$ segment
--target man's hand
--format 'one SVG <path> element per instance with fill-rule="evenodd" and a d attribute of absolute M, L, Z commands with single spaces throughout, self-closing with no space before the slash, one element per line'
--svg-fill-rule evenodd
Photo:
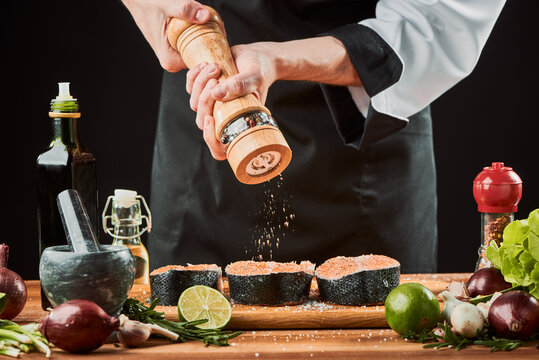
<path fill-rule="evenodd" d="M 278 43 L 274 42 L 261 42 L 244 45 L 232 46 L 231 51 L 236 63 L 239 73 L 236 75 L 218 82 L 220 71 L 218 64 L 209 64 L 203 63 L 189 70 L 187 74 L 186 90 L 191 95 L 190 104 L 192 109 L 197 112 L 196 121 L 197 126 L 204 132 L 203 136 L 214 158 L 218 160 L 226 159 L 224 147 L 215 137 L 215 121 L 212 115 L 215 101 L 229 101 L 248 94 L 254 94 L 264 105 L 269 88 L 276 80 L 300 80 L 347 86 L 362 86 L 361 82 L 342 43 L 338 40 L 330 36 Z"/>
<path fill-rule="evenodd" d="M 132 15 L 136 23 L 157 56 L 162 67 L 169 72 L 176 72 L 186 67 L 179 53 L 171 47 L 167 39 L 166 32 L 167 26 L 171 18 L 176 17 L 193 23 L 202 24 L 208 21 L 210 17 L 209 11 L 201 4 L 192 0 L 122 0 Z"/>
<path fill-rule="evenodd" d="M 229 101 L 248 94 L 254 94 L 264 105 L 269 87 L 277 80 L 303 80 L 338 85 L 361 86 L 361 82 L 342 43 L 338 40 L 330 36 L 278 43 L 272 42 L 262 42 L 235 46 L 231 48 L 239 73 L 236 75 L 218 82 L 221 71 L 218 64 L 200 63 L 187 72 L 186 90 L 191 95 L 190 107 L 197 112 L 196 123 L 203 132 L 203 136 L 214 158 L 220 160 L 226 159 L 224 146 L 215 138 L 215 120 L 213 116 L 214 101 Z M 155 53 L 164 69 L 170 72 L 175 72 L 187 68 L 179 53 L 169 45 L 166 33 L 168 24 L 171 18 L 176 17 L 193 23 L 204 24 L 210 19 L 210 13 L 203 5 L 193 0 L 122 0 Z"/>
<path fill-rule="evenodd" d="M 272 52 L 276 50 L 276 43 L 255 43 L 247 45 L 238 45 L 230 48 L 240 73 L 220 82 L 217 81 L 221 73 L 218 64 L 212 64 L 202 63 L 187 72 L 186 91 L 191 95 L 190 102 L 191 108 L 197 112 L 196 119 L 197 126 L 204 132 L 203 136 L 214 158 L 218 160 L 226 160 L 224 146 L 215 138 L 215 120 L 213 116 L 213 108 L 216 101 L 229 101 L 248 94 L 254 94 L 261 102 L 265 104 L 268 89 L 276 79 L 275 64 Z"/>

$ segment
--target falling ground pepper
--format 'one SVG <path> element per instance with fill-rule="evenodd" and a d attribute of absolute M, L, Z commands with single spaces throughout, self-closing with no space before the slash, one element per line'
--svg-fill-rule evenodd
<path fill-rule="evenodd" d="M 266 260 L 273 260 L 274 251 L 279 249 L 280 240 L 283 240 L 288 232 L 293 232 L 292 224 L 295 218 L 295 214 L 291 212 L 290 200 L 293 198 L 284 191 L 284 180 L 281 173 L 279 176 L 263 184 L 264 188 L 263 197 L 259 202 L 262 206 L 257 212 L 251 215 L 255 224 L 253 228 L 249 229 L 252 239 L 251 245 L 245 248 L 245 254 L 253 260 L 261 261 Z"/>

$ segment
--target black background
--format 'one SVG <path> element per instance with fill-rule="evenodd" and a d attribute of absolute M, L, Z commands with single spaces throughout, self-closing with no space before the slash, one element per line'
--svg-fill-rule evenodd
<path fill-rule="evenodd" d="M 10 245 L 10 267 L 26 279 L 38 279 L 38 248 L 36 210 L 36 184 L 35 161 L 50 141 L 49 100 L 57 95 L 57 81 L 70 81 L 72 94 L 79 99 L 83 116 L 80 122 L 81 140 L 97 157 L 100 212 L 107 197 L 117 188 L 135 189 L 149 200 L 151 162 L 162 71 L 152 51 L 121 1 L 18 1 L 4 6 L 2 29 L 2 58 L 9 60 L 3 76 L 2 153 L 2 232 L 0 241 Z M 531 210 L 539 207 L 539 120 L 537 115 L 538 95 L 536 88 L 539 78 L 538 45 L 536 23 L 537 5 L 535 1 L 508 1 L 473 73 L 432 104 L 434 122 L 439 202 L 439 272 L 471 272 L 476 260 L 480 234 L 480 218 L 472 193 L 473 178 L 492 161 L 502 161 L 513 167 L 523 180 L 523 195 L 516 218 L 525 218 Z M 111 242 L 102 233 L 102 243 Z"/>

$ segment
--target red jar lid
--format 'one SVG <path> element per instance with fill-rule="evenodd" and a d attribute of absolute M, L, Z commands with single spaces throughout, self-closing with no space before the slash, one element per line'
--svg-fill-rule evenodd
<path fill-rule="evenodd" d="M 486 213 L 501 213 L 516 212 L 518 203 L 522 195 L 522 181 L 519 176 L 515 173 L 511 167 L 505 167 L 503 162 L 493 162 L 491 167 L 484 167 L 482 172 L 478 174 L 474 180 L 473 191 L 474 197 L 478 205 L 478 211 Z"/>

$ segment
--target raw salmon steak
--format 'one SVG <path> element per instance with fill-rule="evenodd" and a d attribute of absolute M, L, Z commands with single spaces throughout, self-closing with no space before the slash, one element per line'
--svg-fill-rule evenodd
<path fill-rule="evenodd" d="M 156 298 L 160 299 L 158 305 L 172 306 L 176 306 L 181 293 L 186 289 L 195 285 L 203 285 L 218 289 L 221 289 L 221 281 L 222 271 L 220 267 L 214 264 L 200 264 L 196 265 L 188 264 L 187 266 L 175 265 L 170 265 L 156 269 L 150 273 L 150 278 L 151 296 L 152 300 Z"/>
<path fill-rule="evenodd" d="M 315 265 L 308 261 L 303 261 L 298 264 L 294 262 L 282 263 L 270 261 L 270 262 L 240 261 L 229 264 L 225 270 L 227 275 L 229 284 L 231 301 L 239 304 L 256 305 L 288 305 L 301 304 L 308 298 L 314 271 Z"/>
<path fill-rule="evenodd" d="M 335 257 L 327 260 L 316 269 L 315 274 L 320 294 L 321 300 L 335 304 L 348 305 L 363 305 L 383 303 L 391 290 L 399 285 L 400 279 L 400 263 L 396 260 L 386 256 L 380 255 L 363 255 L 356 257 Z"/>

